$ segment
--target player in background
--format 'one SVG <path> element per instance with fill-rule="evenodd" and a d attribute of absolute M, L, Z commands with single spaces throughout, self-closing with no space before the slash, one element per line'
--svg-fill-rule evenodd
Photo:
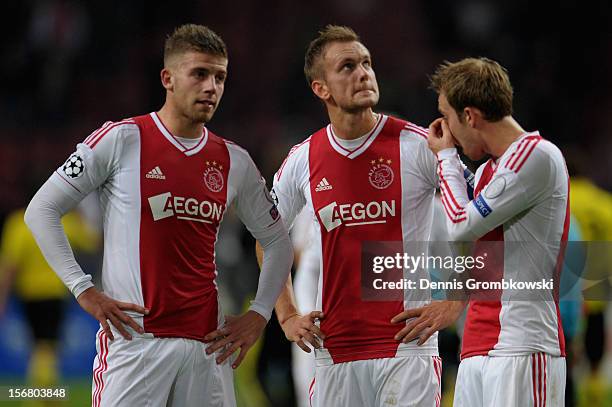
<path fill-rule="evenodd" d="M 316 302 L 321 260 L 319 256 L 320 252 L 313 224 L 316 220 L 312 216 L 307 209 L 303 209 L 295 220 L 290 234 L 294 247 L 296 268 L 292 283 L 297 310 L 302 315 L 306 315 L 317 309 Z M 315 361 L 313 352 L 305 352 L 295 343 L 291 343 L 292 371 L 297 407 L 310 407 L 309 387 L 315 372 Z"/>
<path fill-rule="evenodd" d="M 396 405 L 440 406 L 441 361 L 438 356 L 436 336 L 431 337 L 424 346 L 396 341 L 397 326 L 391 323 L 391 318 L 403 309 L 429 303 L 429 294 L 400 290 L 396 299 L 388 299 L 383 292 L 377 302 L 362 299 L 361 274 L 361 246 L 369 241 L 396 241 L 405 251 L 409 242 L 426 242 L 430 233 L 436 185 L 436 159 L 427 147 L 426 130 L 409 122 L 373 111 L 379 100 L 379 91 L 370 53 L 353 30 L 347 27 L 329 25 L 311 42 L 305 57 L 305 73 L 309 86 L 326 107 L 330 123 L 293 148 L 274 177 L 274 192 L 280 212 L 289 226 L 304 206 L 313 220 L 319 243 L 317 248 L 321 260 L 316 310 L 302 317 L 295 306 L 290 279 L 275 308 L 287 338 L 309 352 L 306 341 L 315 346 L 316 374 L 309 391 L 313 406 L 373 406 Z"/>
<path fill-rule="evenodd" d="M 100 321 L 92 386 L 92 404 L 109 406 L 158 405 L 235 406 L 232 371 L 229 364 L 218 363 L 240 348 L 240 353 L 232 367 L 237 366 L 263 330 L 288 275 L 293 258 L 289 237 L 257 168 L 245 150 L 213 133 L 205 126 L 212 118 L 221 100 L 227 75 L 228 60 L 226 47 L 222 39 L 207 27 L 188 24 L 177 28 L 166 40 L 161 81 L 166 91 L 166 101 L 160 111 L 116 122 L 108 122 L 89 136 L 39 190 L 28 207 L 25 218 L 47 260 L 84 309 Z M 214 247 L 220 222 L 227 208 L 232 204 L 249 230 L 264 246 L 265 254 L 256 297 L 246 314 L 225 321 L 218 300 Z M 104 223 L 104 259 L 101 288 L 96 288 L 76 262 L 59 219 L 95 188 L 99 193 Z M 206 348 L 207 334 L 224 324 L 232 327 L 231 344 L 215 355 Z"/>
<path fill-rule="evenodd" d="M 489 276 L 519 281 L 555 278 L 557 288 L 569 224 L 569 180 L 563 155 L 555 145 L 541 137 L 537 131 L 527 132 L 512 117 L 512 88 L 506 70 L 496 62 L 485 58 L 468 58 L 455 63 L 443 63 L 432 77 L 432 88 L 439 93 L 438 104 L 442 116 L 430 125 L 429 147 L 438 157 L 442 192 L 450 238 L 457 241 L 504 241 L 501 265 L 486 270 Z M 551 291 L 530 294 L 529 300 L 512 300 L 510 292 L 503 291 L 495 300 L 470 300 L 463 336 L 461 360 L 455 389 L 454 406 L 563 406 L 566 369 L 564 336 L 559 314 L 558 297 Z M 442 301 L 398 314 L 396 321 L 414 317 L 400 333 L 407 341 L 419 337 L 422 342 L 432 333 L 449 325 L 457 318 L 466 305 L 464 301 Z M 475 200 L 467 197 L 456 143 L 469 158 L 476 161 L 488 155 L 490 159 L 479 168 L 476 174 Z"/>
<path fill-rule="evenodd" d="M 12 290 L 23 306 L 24 312 L 33 340 L 27 375 L 29 384 L 38 387 L 49 387 L 58 384 L 60 377 L 58 355 L 60 334 L 67 307 L 67 298 L 70 294 L 47 263 L 23 220 L 25 207 L 12 212 L 4 223 L 0 245 L 0 318 L 2 318 Z M 90 256 L 98 251 L 100 244 L 100 236 L 96 227 L 87 222 L 80 208 L 63 216 L 62 223 L 68 239 L 78 254 L 86 254 Z"/>

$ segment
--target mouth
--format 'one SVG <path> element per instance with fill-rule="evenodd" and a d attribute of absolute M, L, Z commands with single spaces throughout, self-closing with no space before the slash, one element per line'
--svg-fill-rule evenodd
<path fill-rule="evenodd" d="M 356 92 L 357 94 L 362 93 L 366 93 L 371 94 L 369 93 L 374 93 L 374 90 L 372 89 L 361 89 Z"/>
<path fill-rule="evenodd" d="M 207 109 L 214 109 L 215 105 L 216 105 L 215 102 L 214 102 L 210 100 L 197 100 L 195 103 L 196 105 L 201 106 Z"/>

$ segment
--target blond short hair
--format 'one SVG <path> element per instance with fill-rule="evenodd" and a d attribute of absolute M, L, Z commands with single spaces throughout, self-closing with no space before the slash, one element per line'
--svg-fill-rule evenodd
<path fill-rule="evenodd" d="M 333 42 L 347 42 L 360 41 L 359 36 L 350 28 L 346 26 L 332 25 L 330 24 L 320 31 L 318 37 L 313 40 L 309 45 L 305 55 L 304 72 L 309 85 L 316 79 L 323 78 L 323 70 L 321 66 L 321 60 L 328 45 Z"/>
<path fill-rule="evenodd" d="M 169 60 L 174 56 L 180 54 L 190 51 L 194 51 L 227 58 L 227 49 L 223 40 L 213 31 L 206 26 L 193 24 L 186 24 L 176 28 L 174 32 L 166 38 L 164 49 L 164 65 L 167 65 Z"/>
<path fill-rule="evenodd" d="M 482 111 L 486 120 L 493 122 L 498 121 L 507 116 L 512 115 L 513 91 L 509 78 L 507 70 L 495 61 L 483 57 L 479 58 L 467 58 L 453 63 L 446 61 L 437 67 L 436 71 L 430 78 L 430 87 L 439 94 L 443 93 L 460 118 L 465 107 L 474 107 Z"/>

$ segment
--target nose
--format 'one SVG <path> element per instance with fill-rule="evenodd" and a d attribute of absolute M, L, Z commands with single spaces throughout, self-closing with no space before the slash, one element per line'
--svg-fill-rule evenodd
<path fill-rule="evenodd" d="M 208 75 L 202 84 L 203 90 L 208 93 L 216 93 L 217 87 L 217 81 L 215 77 L 215 75 Z"/>
<path fill-rule="evenodd" d="M 367 67 L 362 64 L 360 64 L 357 70 L 359 77 L 360 81 L 364 81 L 370 78 L 371 76 L 371 72 Z"/>

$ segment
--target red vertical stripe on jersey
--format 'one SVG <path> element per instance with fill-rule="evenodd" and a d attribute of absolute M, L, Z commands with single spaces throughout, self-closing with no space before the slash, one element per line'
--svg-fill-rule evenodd
<path fill-rule="evenodd" d="M 559 305 L 559 292 L 561 277 L 561 273 L 563 268 L 565 253 L 567 245 L 570 223 L 570 181 L 568 175 L 567 186 L 567 199 L 564 223 L 559 252 L 554 273 L 554 281 L 555 285 L 554 290 L 554 300 L 556 309 L 558 328 L 558 333 L 560 353 L 562 357 L 566 357 L 565 341 Z"/>
<path fill-rule="evenodd" d="M 92 402 L 93 406 L 98 407 L 101 402 L 101 395 L 104 388 L 103 374 L 106 372 L 108 366 L 107 362 L 108 352 L 108 338 L 105 332 L 101 331 L 99 338 L 99 345 L 100 349 L 99 360 L 99 365 L 94 374 L 94 379 L 96 386 L 94 393 L 92 395 Z"/>
<path fill-rule="evenodd" d="M 532 382 L 532 390 L 534 403 L 534 407 L 537 407 L 538 403 L 538 397 L 536 375 L 536 367 L 535 354 L 531 354 Z"/>
<path fill-rule="evenodd" d="M 544 389 L 543 398 L 543 406 L 547 405 L 546 404 L 547 394 L 547 355 L 543 353 L 542 352 L 543 364 L 543 385 Z"/>
<path fill-rule="evenodd" d="M 322 259 L 322 309 L 326 316 L 321 322 L 321 330 L 326 333 L 325 346 L 331 354 L 334 363 L 395 356 L 400 342 L 393 340 L 398 328 L 390 323 L 392 317 L 403 310 L 403 300 L 367 302 L 362 300 L 361 273 L 361 256 L 362 244 L 368 241 L 403 241 L 401 220 L 402 204 L 402 191 L 399 136 L 405 122 L 389 118 L 376 138 L 363 153 L 351 159 L 337 152 L 331 145 L 325 128 L 311 136 L 309 149 L 310 187 L 313 206 L 321 231 Z M 346 214 L 357 204 L 364 209 L 371 203 L 382 205 L 382 201 L 395 207 L 394 213 L 372 219 L 365 215 L 357 220 Z M 383 167 L 387 174 L 394 174 L 390 183 L 379 190 L 370 181 L 372 170 Z M 316 192 L 317 183 L 325 177 L 334 189 Z M 330 218 L 322 218 L 320 210 L 329 210 Z M 332 220 L 341 224 L 327 230 Z M 370 221 L 384 221 L 380 223 L 363 224 Z"/>
<path fill-rule="evenodd" d="M 102 363 L 102 344 L 101 335 L 103 331 L 101 330 L 97 332 L 97 337 L 96 339 L 99 350 L 97 356 L 97 365 L 93 371 L 93 379 L 94 387 L 92 393 L 92 405 L 96 404 L 95 403 L 95 396 L 97 393 L 99 387 L 99 383 L 97 375 L 98 371 L 101 369 Z"/>
<path fill-rule="evenodd" d="M 227 196 L 227 181 L 230 165 L 229 152 L 224 140 L 208 131 L 208 140 L 203 149 L 192 155 L 187 155 L 168 141 L 158 128 L 150 115 L 135 118 L 140 130 L 141 143 L 140 160 L 141 214 L 140 225 L 140 277 L 145 307 L 151 310 L 144 318 L 144 330 L 158 337 L 177 337 L 193 339 L 202 341 L 205 335 L 218 327 L 218 310 L 214 248 L 220 223 L 225 211 Z M 166 179 L 151 179 L 144 176 L 155 167 L 161 168 Z"/>
<path fill-rule="evenodd" d="M 435 357 L 432 357 L 434 368 L 435 373 L 438 383 L 438 388 L 435 399 L 436 403 L 436 407 L 440 407 L 441 399 L 441 359 L 438 357 L 433 356 Z"/>
<path fill-rule="evenodd" d="M 464 331 L 462 346 L 461 358 L 464 359 L 472 356 L 485 355 L 497 344 L 501 330 L 499 318 L 501 310 L 501 292 L 497 291 L 500 300 L 470 300 Z M 474 257 L 478 255 L 479 249 L 489 252 L 487 267 L 477 274 L 473 271 L 473 276 L 479 279 L 490 281 L 499 281 L 503 278 L 504 256 L 503 243 L 494 247 L 477 244 L 481 242 L 503 242 L 504 238 L 503 227 L 502 224 L 476 241 Z M 488 184 L 495 172 L 493 159 L 488 161 L 474 191 L 474 197 L 478 196 L 483 188 Z"/>

